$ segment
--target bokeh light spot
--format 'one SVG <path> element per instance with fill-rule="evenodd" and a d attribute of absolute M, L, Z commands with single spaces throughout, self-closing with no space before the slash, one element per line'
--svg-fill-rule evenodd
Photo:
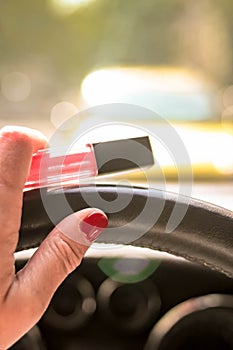
<path fill-rule="evenodd" d="M 231 121 L 232 123 L 233 119 L 233 103 L 232 101 L 232 105 L 224 109 L 222 113 L 222 119 L 223 123 L 225 121 Z"/>
<path fill-rule="evenodd" d="M 23 101 L 29 97 L 31 90 L 31 82 L 28 76 L 22 73 L 18 72 L 11 72 L 3 77 L 1 83 L 1 91 L 4 97 L 8 99 L 9 101 L 14 102 L 19 102 Z"/>
<path fill-rule="evenodd" d="M 160 266 L 161 260 L 159 259 L 149 260 L 151 259 L 125 258 L 102 258 L 98 264 L 99 268 L 109 277 L 113 280 L 118 282 L 125 283 L 136 283 L 145 280 L 153 274 L 155 270 Z"/>
<path fill-rule="evenodd" d="M 73 116 L 78 113 L 78 109 L 75 105 L 71 103 L 66 101 L 61 101 L 63 102 L 60 102 L 55 105 L 54 106 L 51 111 L 50 119 L 54 126 L 57 127 L 61 126 L 65 121 Z"/>
<path fill-rule="evenodd" d="M 228 86 L 224 91 L 223 94 L 223 105 L 226 107 L 233 105 L 233 85 Z"/>

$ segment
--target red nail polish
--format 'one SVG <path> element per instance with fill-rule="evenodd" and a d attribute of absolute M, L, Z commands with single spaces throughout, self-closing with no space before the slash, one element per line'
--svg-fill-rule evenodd
<path fill-rule="evenodd" d="M 92 242 L 96 239 L 107 226 L 108 224 L 108 220 L 106 216 L 99 212 L 95 212 L 90 214 L 80 223 L 80 228 L 81 230 L 86 236 L 89 241 Z"/>

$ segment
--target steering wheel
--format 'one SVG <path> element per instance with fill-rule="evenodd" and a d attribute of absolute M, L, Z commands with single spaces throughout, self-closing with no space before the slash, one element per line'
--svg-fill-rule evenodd
<path fill-rule="evenodd" d="M 24 194 L 23 212 L 17 251 L 38 246 L 50 231 L 59 221 L 72 212 L 77 211 L 90 206 L 99 208 L 105 211 L 109 218 L 109 226 L 98 239 L 98 243 L 128 244 L 139 247 L 144 247 L 169 253 L 189 260 L 232 278 L 233 274 L 233 212 L 198 200 L 190 199 L 186 214 L 176 228 L 169 234 L 166 230 L 167 224 L 177 200 L 176 194 L 146 188 L 108 185 L 90 185 L 81 187 L 74 187 L 50 191 L 46 189 L 29 191 Z M 206 315 L 212 319 L 212 335 L 220 327 L 217 321 L 222 314 L 225 320 L 229 320 L 229 327 L 233 327 L 232 315 L 233 298 L 230 294 L 225 296 L 211 296 L 205 299 L 197 298 L 192 303 L 194 315 L 206 308 L 206 313 L 200 316 L 205 325 Z M 180 332 L 187 332 L 187 325 L 193 324 L 185 317 L 187 308 L 190 312 L 190 304 L 182 304 L 180 313 L 182 320 L 173 322 L 170 326 L 173 330 L 168 341 L 163 342 L 163 324 L 169 324 L 162 319 L 151 333 L 146 349 L 169 349 L 174 342 L 174 337 Z M 162 208 L 161 213 L 156 222 L 149 226 L 145 216 L 141 215 L 146 205 L 149 198 L 149 216 L 153 218 L 156 208 Z M 121 198 L 121 202 L 126 204 L 117 211 L 111 211 L 111 203 L 116 203 L 117 198 Z M 184 206 L 187 202 L 187 198 L 181 198 L 179 204 Z M 229 340 L 232 347 L 222 347 L 222 349 L 233 349 L 233 340 Z M 135 218 L 137 226 L 138 230 L 135 230 Z"/>
<path fill-rule="evenodd" d="M 198 200 L 191 199 L 185 216 L 172 233 L 166 233 L 166 225 L 177 200 L 177 195 L 172 193 L 162 193 L 162 191 L 143 188 L 106 185 L 90 186 L 78 188 L 68 188 L 64 190 L 54 190 L 46 194 L 46 203 L 42 202 L 39 190 L 25 192 L 21 228 L 17 251 L 38 246 L 45 237 L 55 225 L 72 211 L 77 211 L 89 206 L 89 202 L 93 206 L 102 209 L 99 198 L 105 199 L 109 208 L 119 195 L 124 203 L 128 203 L 122 210 L 112 213 L 104 208 L 109 218 L 109 227 L 96 242 L 103 243 L 128 244 L 140 247 L 145 247 L 170 253 L 204 265 L 227 275 L 233 278 L 233 212 Z M 150 199 L 150 214 L 154 215 L 152 211 L 164 204 L 163 211 L 155 224 L 145 230 L 147 223 L 144 219 L 138 216 L 142 212 L 149 195 Z M 140 237 L 134 237 L 135 227 L 128 225 L 135 217 L 139 218 L 137 222 L 144 234 Z M 127 225 L 127 235 L 123 235 L 120 229 L 108 237 L 111 228 L 120 227 Z M 69 205 L 64 207 L 64 195 Z M 42 190 L 42 198 L 45 190 Z M 50 213 L 54 220 L 49 217 Z"/>

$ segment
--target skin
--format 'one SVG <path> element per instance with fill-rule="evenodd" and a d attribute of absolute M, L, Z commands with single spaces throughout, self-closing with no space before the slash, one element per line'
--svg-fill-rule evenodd
<path fill-rule="evenodd" d="M 16 274 L 14 264 L 14 253 L 17 243 L 21 217 L 23 189 L 30 165 L 32 155 L 36 150 L 44 148 L 46 144 L 45 138 L 39 133 L 26 128 L 8 127 L 0 130 L 0 246 L 0 257 L 1 261 L 0 278 L 0 349 L 7 349 L 26 333 L 41 317 L 48 305 L 56 289 L 66 277 L 71 272 L 79 265 L 89 245 L 78 243 L 62 233 L 62 221 L 46 238 L 24 268 Z M 96 210 L 92 209 L 86 209 L 72 215 L 79 223 L 89 215 Z M 72 238 L 76 232 L 79 237 L 83 234 L 80 230 L 79 225 L 75 226 L 71 219 L 70 230 Z M 69 226 L 69 217 L 65 219 L 66 231 Z"/>

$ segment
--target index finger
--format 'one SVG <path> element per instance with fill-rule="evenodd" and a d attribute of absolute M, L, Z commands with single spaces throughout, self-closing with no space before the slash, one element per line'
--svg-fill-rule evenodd
<path fill-rule="evenodd" d="M 23 127 L 15 126 L 6 126 L 0 130 L 0 186 L 4 185 L 8 187 L 17 188 L 22 190 L 28 173 L 28 169 L 30 164 L 32 155 L 36 150 L 44 148 L 47 142 L 45 137 L 40 132 L 36 130 Z"/>
<path fill-rule="evenodd" d="M 13 255 L 18 239 L 18 234 L 21 218 L 22 200 L 24 184 L 27 177 L 32 155 L 36 150 L 43 148 L 47 144 L 45 137 L 40 133 L 34 130 L 26 128 L 10 126 L 11 127 L 5 127 L 0 130 L 0 249 L 1 263 L 0 282 L 6 282 L 5 277 L 11 275 L 11 270 L 13 267 Z"/>

